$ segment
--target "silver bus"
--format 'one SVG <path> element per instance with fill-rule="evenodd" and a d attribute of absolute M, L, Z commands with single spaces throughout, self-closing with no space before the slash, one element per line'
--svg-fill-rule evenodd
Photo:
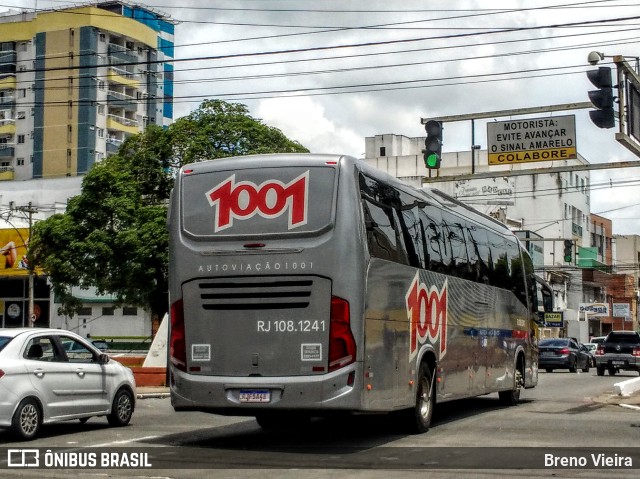
<path fill-rule="evenodd" d="M 291 420 L 332 414 L 396 412 L 415 433 L 428 430 L 436 403 L 497 392 L 500 400 L 509 405 L 518 402 L 521 389 L 537 386 L 538 362 L 533 320 L 539 309 L 532 260 L 511 231 L 501 223 L 436 190 L 413 188 L 353 157 L 330 155 L 282 154 L 249 156 L 200 162 L 181 167 L 173 189 L 168 222 L 170 233 L 169 266 L 170 323 L 169 374 L 172 406 L 177 411 L 202 411 L 226 415 L 255 416 L 262 427 L 273 427 Z"/>

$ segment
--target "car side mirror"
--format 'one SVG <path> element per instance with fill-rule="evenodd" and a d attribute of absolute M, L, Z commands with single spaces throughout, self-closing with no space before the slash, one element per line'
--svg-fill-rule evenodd
<path fill-rule="evenodd" d="M 105 353 L 101 353 L 99 357 L 99 363 L 102 364 L 107 364 L 110 360 L 109 356 Z"/>

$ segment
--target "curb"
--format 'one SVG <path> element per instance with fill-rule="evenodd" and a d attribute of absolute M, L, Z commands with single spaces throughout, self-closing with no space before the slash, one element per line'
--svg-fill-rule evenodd
<path fill-rule="evenodd" d="M 640 378 L 635 378 L 616 383 L 614 385 L 614 393 L 620 396 L 628 396 L 640 390 Z"/>
<path fill-rule="evenodd" d="M 161 399 L 166 398 L 170 396 L 170 393 L 166 392 L 159 392 L 157 393 L 139 393 L 136 395 L 137 399 Z"/>

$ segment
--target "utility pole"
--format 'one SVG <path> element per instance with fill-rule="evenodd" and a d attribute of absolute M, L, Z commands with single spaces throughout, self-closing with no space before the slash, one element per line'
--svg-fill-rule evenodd
<path fill-rule="evenodd" d="M 34 301 L 34 288 L 35 272 L 32 262 L 27 262 L 28 278 L 28 313 L 29 327 L 34 327 L 36 319 Z M 30 201 L 27 206 L 17 206 L 15 209 L 26 214 L 28 218 L 29 241 L 31 240 L 33 224 L 33 214 L 38 212 L 38 209 L 32 205 Z M 28 253 L 29 245 L 25 243 L 25 247 Z"/>

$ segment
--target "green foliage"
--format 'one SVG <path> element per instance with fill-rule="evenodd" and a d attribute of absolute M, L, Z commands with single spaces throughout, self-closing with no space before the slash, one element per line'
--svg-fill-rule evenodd
<path fill-rule="evenodd" d="M 173 172 L 182 165 L 196 161 L 251 154 L 269 153 L 308 152 L 301 144 L 288 138 L 279 130 L 251 117 L 245 105 L 209 99 L 188 116 L 179 119 L 167 128 L 151 125 L 142 133 L 128 138 L 115 155 L 94 166 L 83 180 L 81 194 L 70 200 L 66 212 L 36 223 L 31 238 L 28 258 L 34 266 L 39 266 L 49 275 L 56 297 L 62 300 L 61 314 L 73 315 L 82 304 L 72 296 L 72 288 L 96 288 L 98 293 L 116 295 L 117 305 L 130 304 L 149 309 L 160 318 L 167 311 L 168 235 L 166 227 L 166 207 L 174 181 Z"/>

